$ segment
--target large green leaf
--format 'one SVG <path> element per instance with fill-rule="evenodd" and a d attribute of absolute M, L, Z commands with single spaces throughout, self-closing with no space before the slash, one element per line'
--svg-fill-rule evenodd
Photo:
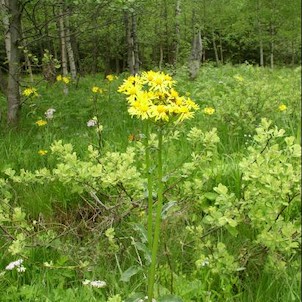
<path fill-rule="evenodd" d="M 122 273 L 120 280 L 124 282 L 129 282 L 131 277 L 135 275 L 142 270 L 142 268 L 138 266 L 132 266 L 127 269 L 127 270 Z"/>

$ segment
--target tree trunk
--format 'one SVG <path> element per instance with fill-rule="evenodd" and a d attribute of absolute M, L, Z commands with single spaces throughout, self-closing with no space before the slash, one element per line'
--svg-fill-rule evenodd
<path fill-rule="evenodd" d="M 212 36 L 212 40 L 214 52 L 215 56 L 216 66 L 219 66 L 220 61 L 219 60 L 218 52 L 216 42 L 215 35 L 213 31 Z"/>
<path fill-rule="evenodd" d="M 295 44 L 293 40 L 291 42 L 291 65 L 294 66 L 295 62 Z"/>
<path fill-rule="evenodd" d="M 135 74 L 139 72 L 139 50 L 137 38 L 137 27 L 136 16 L 133 12 L 132 14 L 132 30 L 133 44 L 134 66 L 134 70 Z"/>
<path fill-rule="evenodd" d="M 219 43 L 220 57 L 220 62 L 222 65 L 224 61 L 223 52 L 222 42 L 221 35 L 219 35 Z"/>
<path fill-rule="evenodd" d="M 275 32 L 274 34 L 274 29 L 273 25 L 271 25 L 270 32 L 271 37 L 270 38 L 271 42 L 270 40 L 270 66 L 272 70 L 274 67 L 274 36 Z"/>
<path fill-rule="evenodd" d="M 194 34 L 192 45 L 191 54 L 189 64 L 189 75 L 191 80 L 194 80 L 197 76 L 199 70 L 202 57 L 202 45 L 201 32 L 199 29 L 195 35 Z"/>
<path fill-rule="evenodd" d="M 59 23 L 60 31 L 61 51 L 61 58 L 62 72 L 64 77 L 67 77 L 68 73 L 67 59 L 66 42 L 66 36 L 64 22 L 63 7 L 64 3 L 62 2 L 60 3 L 59 12 Z M 64 82 L 64 94 L 68 94 L 68 88 L 66 84 Z"/>
<path fill-rule="evenodd" d="M 10 58 L 11 40 L 9 28 L 10 27 L 9 16 L 8 0 L 1 0 L 1 9 L 3 13 L 3 16 L 2 21 L 4 26 L 5 34 L 5 45 L 7 60 L 11 59 Z"/>
<path fill-rule="evenodd" d="M 4 27 L 5 47 L 7 59 L 8 61 L 10 57 L 10 47 L 11 41 L 10 43 L 9 25 L 9 21 L 8 6 L 5 0 L 1 0 L 0 5 L 1 10 L 3 14 L 2 21 Z M 1 66 L 0 69 L 0 91 L 7 96 L 7 82 L 4 78 L 3 76 Z"/>
<path fill-rule="evenodd" d="M 6 2 L 8 5 L 7 7 L 9 15 L 9 27 L 6 35 L 7 55 L 9 63 L 8 85 L 7 92 L 7 102 L 8 104 L 7 121 L 11 126 L 17 126 L 19 120 L 20 104 L 20 93 L 19 89 L 20 69 L 20 53 L 19 46 L 21 35 L 21 13 L 20 4 L 19 0 L 10 0 Z"/>
<path fill-rule="evenodd" d="M 271 42 L 270 53 L 270 66 L 272 70 L 274 67 L 274 42 Z"/>
<path fill-rule="evenodd" d="M 261 5 L 261 1 L 259 0 L 257 0 L 256 5 L 256 9 L 257 27 L 258 36 L 259 46 L 259 52 L 260 66 L 263 67 L 264 65 L 264 56 L 263 43 L 262 30 L 262 26 L 260 18 Z"/>
<path fill-rule="evenodd" d="M 139 64 L 138 45 L 137 41 L 136 22 L 136 18 L 133 12 L 131 14 L 127 11 L 125 11 L 124 15 L 124 19 L 126 31 L 127 54 L 127 60 L 129 71 L 133 75 L 139 72 Z"/>
<path fill-rule="evenodd" d="M 24 51 L 25 61 L 27 72 L 29 75 L 31 84 L 32 83 L 34 83 L 32 68 L 31 62 L 28 55 L 28 51 L 27 49 L 23 49 L 26 51 Z"/>
<path fill-rule="evenodd" d="M 77 76 L 77 71 L 74 56 L 74 54 L 71 42 L 70 26 L 69 19 L 70 10 L 68 8 L 68 14 L 66 14 L 65 19 L 66 38 L 66 46 L 69 62 L 71 76 L 73 80 L 76 80 Z"/>
<path fill-rule="evenodd" d="M 133 54 L 133 40 L 131 34 L 131 22 L 129 17 L 129 13 L 126 11 L 125 10 L 124 16 L 124 20 L 126 31 L 126 36 L 127 54 L 127 63 L 130 74 L 134 74 Z"/>
<path fill-rule="evenodd" d="M 179 52 L 180 42 L 180 22 L 179 22 L 181 10 L 180 11 L 181 0 L 177 0 L 176 2 L 175 15 L 175 32 L 174 51 L 174 56 L 173 65 L 176 66 L 177 64 Z"/>
<path fill-rule="evenodd" d="M 91 67 L 89 68 L 89 72 L 93 73 L 91 74 L 96 74 L 98 69 L 98 65 L 99 49 L 99 44 L 100 44 L 98 35 L 95 34 L 95 32 L 92 36 L 94 42 L 91 55 L 92 59 Z"/>
<path fill-rule="evenodd" d="M 164 54 L 163 47 L 162 43 L 160 43 L 159 50 L 160 50 L 159 65 L 159 70 L 163 69 L 162 68 L 163 58 Z"/>
<path fill-rule="evenodd" d="M 263 46 L 263 42 L 261 38 L 259 43 L 260 59 L 260 66 L 263 67 L 264 65 L 264 55 Z"/>

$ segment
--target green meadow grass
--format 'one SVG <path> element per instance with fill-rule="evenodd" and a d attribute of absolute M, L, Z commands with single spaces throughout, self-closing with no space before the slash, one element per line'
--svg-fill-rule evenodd
<path fill-rule="evenodd" d="M 120 272 L 141 261 L 132 242 L 131 231 L 131 224 L 139 219 L 139 211 L 125 217 L 115 227 L 116 237 L 122 247 L 122 258 L 117 258 L 117 253 L 110 249 L 106 240 L 100 238 L 98 233 L 89 233 L 90 229 L 96 232 L 93 220 L 95 209 L 88 207 L 84 197 L 71 192 L 69 188 L 59 182 L 42 184 L 18 184 L 14 186 L 14 206 L 20 206 L 26 211 L 29 220 L 37 220 L 54 229 L 66 237 L 60 254 L 53 246 L 33 248 L 29 257 L 32 263 L 27 272 L 23 285 L 19 288 L 10 280 L 5 280 L 0 276 L 0 292 L 4 293 L 0 301 L 106 301 L 106 297 L 120 294 L 123 298 L 131 293 L 141 291 L 146 281 L 143 274 L 133 276 L 128 284 L 119 282 Z M 275 126 L 285 129 L 287 135 L 296 137 L 296 142 L 300 143 L 300 118 L 301 68 L 294 69 L 284 68 L 272 70 L 244 65 L 234 67 L 228 65 L 218 68 L 209 65 L 201 68 L 198 78 L 194 82 L 187 79 L 185 68 L 178 70 L 174 77 L 177 82 L 176 88 L 183 94 L 189 93 L 191 98 L 199 104 L 200 110 L 195 114 L 195 118 L 176 128 L 183 139 L 169 145 L 169 152 L 163 153 L 168 170 L 173 169 L 190 155 L 190 149 L 185 138 L 187 131 L 193 127 L 208 131 L 216 127 L 221 141 L 218 146 L 219 157 L 212 161 L 212 169 L 216 171 L 214 177 L 208 180 L 206 189 L 210 191 L 221 182 L 239 197 L 241 193 L 241 174 L 238 164 L 250 144 L 256 128 L 263 117 L 270 119 Z M 52 169 L 58 164 L 55 157 L 50 150 L 50 146 L 56 139 L 72 144 L 79 157 L 84 157 L 88 144 L 98 146 L 98 139 L 94 129 L 87 126 L 87 121 L 93 118 L 96 114 L 91 88 L 96 85 L 102 88 L 105 92 L 97 98 L 97 109 L 100 122 L 104 128 L 102 135 L 103 147 L 102 152 L 111 151 L 125 151 L 128 146 L 134 145 L 142 132 L 142 123 L 130 117 L 127 112 L 127 105 L 123 95 L 116 92 L 126 75 L 122 75 L 110 84 L 101 73 L 93 76 L 89 75 L 80 78 L 78 84 L 69 84 L 69 95 L 64 95 L 61 83 L 49 84 L 41 81 L 37 87 L 39 97 L 26 100 L 22 107 L 20 127 L 16 130 L 12 130 L 7 127 L 3 117 L 0 133 L 0 172 L 9 167 L 16 170 L 24 169 L 32 171 L 45 167 Z M 191 273 L 194 262 L 192 256 L 193 246 L 187 245 L 181 250 L 173 246 L 174 240 L 186 242 L 187 236 L 184 230 L 188 212 L 180 209 L 176 214 L 178 219 L 169 219 L 167 225 L 163 225 L 164 250 L 165 259 L 161 258 L 160 265 L 168 262 L 178 274 L 170 277 L 166 269 L 162 268 L 162 280 L 167 280 L 167 286 L 174 277 L 174 292 L 182 295 L 184 301 L 198 302 L 198 282 Z M 253 301 L 299 301 L 300 293 L 300 282 L 299 267 L 294 267 L 282 275 L 271 275 L 266 272 L 258 271 L 258 266 L 255 262 L 252 276 L 245 278 L 241 287 L 230 301 L 246 302 Z M 85 277 L 81 269 L 62 269 L 68 265 L 70 255 L 74 255 L 73 263 L 79 263 L 82 259 L 98 264 L 91 269 L 90 278 L 103 276 L 110 287 L 100 290 L 83 287 L 81 282 Z M 4 241 L 0 239 L 0 272 L 10 258 Z M 45 119 L 44 112 L 50 108 L 56 108 L 55 117 L 44 126 L 40 127 L 35 124 L 36 120 Z M 43 262 L 54 260 L 61 269 L 44 269 Z M 241 245 L 235 241 L 250 235 L 248 230 L 242 229 L 242 233 L 233 243 L 234 250 Z M 202 111 L 206 107 L 213 107 L 215 111 L 214 115 L 207 115 Z M 5 109 L 5 98 L 0 96 L 0 107 Z M 283 111 L 278 110 L 281 104 L 287 105 L 287 110 Z M 47 150 L 45 157 L 38 154 L 38 150 Z M 227 234 L 221 233 L 216 235 L 228 240 Z M 69 233 L 65 235 L 66 226 L 69 226 Z M 193 212 L 195 205 L 191 205 Z M 164 289 L 158 288 L 158 292 Z"/>

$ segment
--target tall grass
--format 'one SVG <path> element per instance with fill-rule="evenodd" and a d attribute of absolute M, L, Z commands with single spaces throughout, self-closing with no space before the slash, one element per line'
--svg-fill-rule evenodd
<path fill-rule="evenodd" d="M 13 206 L 21 206 L 28 214 L 28 221 L 38 221 L 38 226 L 49 227 L 49 239 L 53 228 L 61 234 L 66 243 L 56 251 L 56 235 L 47 247 L 36 246 L 28 257 L 32 263 L 26 276 L 27 280 L 19 287 L 0 276 L 0 291 L 4 293 L 1 301 L 104 301 L 117 293 L 126 298 L 130 293 L 143 291 L 146 280 L 146 273 L 134 274 L 130 282 L 120 282 L 120 273 L 142 261 L 142 246 L 134 243 L 133 232 L 133 223 L 139 221 L 144 209 L 140 208 L 118 220 L 115 226 L 116 238 L 121 249 L 118 253 L 106 238 L 100 236 L 101 228 L 96 227 L 95 219 L 99 215 L 106 221 L 112 218 L 109 213 L 96 210 L 87 200 L 88 196 L 72 193 L 67 186 L 54 182 L 41 185 L 20 183 L 14 186 Z M 167 171 L 173 170 L 190 156 L 191 151 L 185 139 L 188 128 L 197 127 L 206 131 L 217 128 L 220 139 L 218 157 L 211 162 L 214 177 L 207 181 L 205 191 L 210 191 L 221 182 L 240 199 L 241 193 L 241 174 L 238 163 L 249 145 L 261 118 L 266 117 L 300 142 L 300 69 L 279 69 L 271 70 L 244 65 L 234 67 L 226 65 L 220 68 L 203 66 L 196 81 L 188 81 L 185 69 L 176 70 L 177 89 L 191 96 L 200 106 L 200 111 L 185 126 L 173 129 L 179 130 L 181 139 L 171 143 L 169 153 L 163 154 Z M 3 117 L 0 132 L 0 172 L 7 168 L 33 170 L 45 167 L 52 169 L 56 166 L 56 158 L 50 153 L 50 146 L 55 139 L 72 144 L 79 157 L 84 157 L 88 145 L 98 146 L 95 130 L 87 126 L 87 121 L 95 116 L 91 87 L 97 85 L 106 92 L 98 97 L 99 122 L 104 126 L 102 137 L 104 144 L 102 151 L 125 151 L 127 147 L 135 144 L 136 140 L 141 140 L 141 123 L 128 115 L 126 101 L 116 90 L 123 80 L 123 75 L 111 83 L 105 80 L 102 74 L 80 78 L 78 85 L 71 84 L 67 96 L 58 82 L 52 85 L 42 82 L 37 87 L 40 96 L 26 101 L 23 105 L 19 130 L 12 130 L 7 127 Z M 164 222 L 162 235 L 165 242 L 161 252 L 159 278 L 177 293 L 186 301 L 198 301 L 198 282 L 191 273 L 194 260 L 191 255 L 193 248 L 184 227 L 189 212 L 200 205 L 186 205 L 186 209 L 176 208 L 173 217 Z M 245 302 L 252 301 L 299 301 L 300 293 L 299 267 L 289 269 L 285 275 L 275 276 L 259 271 L 255 263 L 254 275 L 245 278 L 238 294 L 231 301 Z M 87 268 L 91 278 L 103 276 L 111 287 L 99 290 L 83 287 L 81 281 L 87 276 L 82 268 L 68 268 L 71 262 L 76 266 L 87 259 L 97 266 Z M 0 237 L 0 272 L 10 258 L 6 250 L 7 243 Z M 44 112 L 49 108 L 56 108 L 55 117 L 42 127 L 35 125 L 36 120 L 44 119 Z M 47 270 L 42 263 L 53 260 L 57 268 Z M 214 115 L 206 115 L 202 109 L 209 106 L 215 109 Z M 237 245 L 236 241 L 250 235 L 248 230 L 242 230 L 242 236 L 234 241 L 234 250 Z M 0 96 L 0 107 L 5 108 L 5 99 Z M 283 112 L 277 108 L 284 103 L 288 109 Z M 38 154 L 40 149 L 49 151 L 44 157 Z M 225 233 L 217 232 L 217 236 L 227 238 Z M 164 289 L 159 287 L 156 291 L 166 293 Z M 138 301 L 134 299 L 125 301 Z"/>

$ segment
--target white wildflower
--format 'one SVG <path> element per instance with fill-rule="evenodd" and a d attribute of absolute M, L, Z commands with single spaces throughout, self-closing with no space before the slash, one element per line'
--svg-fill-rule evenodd
<path fill-rule="evenodd" d="M 23 259 L 19 259 L 19 260 L 14 261 L 8 264 L 5 269 L 8 270 L 12 270 L 16 267 L 20 267 L 22 265 L 23 261 Z"/>
<path fill-rule="evenodd" d="M 97 118 L 95 117 L 91 119 L 87 122 L 87 126 L 89 127 L 93 127 L 97 125 Z"/>
<path fill-rule="evenodd" d="M 45 113 L 46 120 L 47 119 L 52 119 L 53 117 L 54 112 L 55 112 L 57 111 L 53 108 L 49 108 Z"/>
<path fill-rule="evenodd" d="M 84 285 L 98 288 L 102 288 L 106 286 L 107 285 L 105 281 L 103 281 L 97 280 L 93 281 L 86 279 L 81 283 Z"/>
<path fill-rule="evenodd" d="M 107 285 L 105 281 L 95 280 L 97 281 L 91 281 L 90 284 L 92 287 L 102 288 L 106 286 Z"/>

